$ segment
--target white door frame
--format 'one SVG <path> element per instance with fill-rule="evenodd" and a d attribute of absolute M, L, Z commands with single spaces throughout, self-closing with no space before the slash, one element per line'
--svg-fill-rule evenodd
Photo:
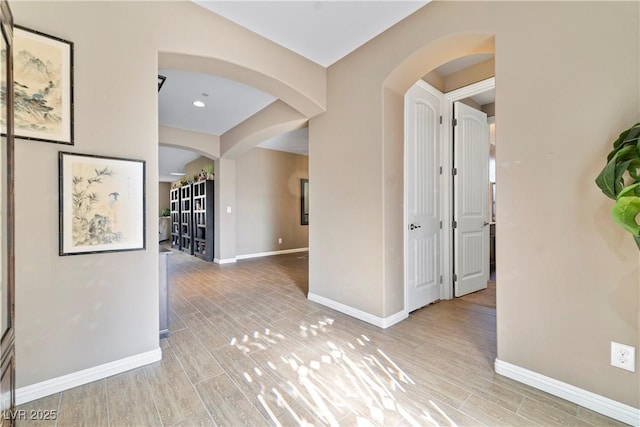
<path fill-rule="evenodd" d="M 495 77 L 487 79 L 444 94 L 443 122 L 446 126 L 442 129 L 441 148 L 442 163 L 444 172 L 443 176 L 448 178 L 442 180 L 441 198 L 443 229 L 448 231 L 442 234 L 442 267 L 443 281 L 441 287 L 440 300 L 453 299 L 453 243 L 452 227 L 453 205 L 452 195 L 453 183 L 451 177 L 453 162 L 452 154 L 453 138 L 452 122 L 453 118 L 453 103 L 495 88 Z"/>
<path fill-rule="evenodd" d="M 495 88 L 495 77 L 487 79 L 444 94 L 442 109 L 443 125 L 441 130 L 440 147 L 440 153 L 443 172 L 441 176 L 440 203 L 442 224 L 441 247 L 441 262 L 440 269 L 442 276 L 442 282 L 440 288 L 440 299 L 444 300 L 453 298 L 453 239 L 452 227 L 453 203 L 452 197 L 453 181 L 451 177 L 453 161 L 452 155 L 453 137 L 452 121 L 453 117 L 453 103 L 469 97 Z M 408 225 L 406 221 L 407 216 L 406 203 L 403 203 L 403 233 L 404 263 L 404 314 L 408 316 L 408 291 L 406 250 Z M 404 155 L 404 200 L 406 200 L 406 184 L 407 180 L 406 155 Z M 431 85 L 423 85 L 428 91 Z M 416 83 L 421 84 L 421 79 Z"/>

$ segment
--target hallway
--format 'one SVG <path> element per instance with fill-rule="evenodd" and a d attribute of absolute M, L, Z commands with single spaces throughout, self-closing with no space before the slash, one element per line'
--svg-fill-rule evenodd
<path fill-rule="evenodd" d="M 175 251 L 170 257 L 171 308 L 170 338 L 161 340 L 163 361 L 23 405 L 17 409 L 57 410 L 58 419 L 49 423 L 21 421 L 18 426 L 183 425 L 386 425 L 623 425 L 563 400 L 495 374 L 492 367 L 496 352 L 495 309 L 459 300 L 440 302 L 412 313 L 410 318 L 384 331 L 307 300 L 307 252 L 239 261 L 236 265 L 219 266 Z"/>

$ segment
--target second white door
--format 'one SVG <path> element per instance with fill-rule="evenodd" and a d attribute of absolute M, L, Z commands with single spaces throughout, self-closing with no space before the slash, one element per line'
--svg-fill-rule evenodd
<path fill-rule="evenodd" d="M 486 114 L 459 102 L 454 102 L 455 125 L 454 130 L 454 165 L 455 169 L 454 182 L 454 252 L 455 296 L 457 297 L 486 288 L 489 277 L 489 222 L 488 201 L 489 130 Z"/>

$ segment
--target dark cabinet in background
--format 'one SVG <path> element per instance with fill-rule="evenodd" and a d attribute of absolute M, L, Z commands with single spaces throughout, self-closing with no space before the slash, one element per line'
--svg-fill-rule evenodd
<path fill-rule="evenodd" d="M 171 246 L 207 261 L 213 261 L 214 253 L 214 180 L 204 180 L 195 183 L 191 183 L 172 190 L 170 194 L 171 218 Z"/>
<path fill-rule="evenodd" d="M 214 217 L 214 180 L 204 180 L 192 184 L 193 210 L 193 254 L 198 257 L 207 261 L 213 261 L 213 245 L 214 229 L 213 225 Z"/>
<path fill-rule="evenodd" d="M 180 188 L 173 188 L 170 192 L 170 218 L 171 222 L 170 225 L 171 229 L 170 234 L 171 244 L 172 248 L 181 249 L 180 244 Z"/>
<path fill-rule="evenodd" d="M 180 249 L 185 252 L 193 255 L 192 236 L 193 236 L 192 229 L 193 222 L 192 213 L 192 184 L 187 184 L 180 187 Z"/>

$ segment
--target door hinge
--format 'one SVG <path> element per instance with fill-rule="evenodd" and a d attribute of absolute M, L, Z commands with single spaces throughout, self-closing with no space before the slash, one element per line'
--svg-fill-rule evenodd
<path fill-rule="evenodd" d="M 453 281 L 456 282 L 457 282 L 457 274 L 453 274 Z"/>
<path fill-rule="evenodd" d="M 457 118 L 454 118 L 452 122 L 453 126 L 457 126 Z"/>
<path fill-rule="evenodd" d="M 441 220 L 439 224 L 440 228 L 441 230 L 443 227 L 443 223 Z"/>
<path fill-rule="evenodd" d="M 457 221 L 454 220 L 452 224 L 452 228 L 455 229 L 457 228 Z"/>
<path fill-rule="evenodd" d="M 439 169 L 440 175 L 444 174 L 443 173 L 443 168 L 441 165 Z"/>
<path fill-rule="evenodd" d="M 442 284 L 443 282 L 443 277 L 441 274 L 439 278 L 439 283 Z"/>
<path fill-rule="evenodd" d="M 442 124 L 443 122 L 443 117 L 441 114 L 439 117 L 439 123 Z"/>
<path fill-rule="evenodd" d="M 455 176 L 457 175 L 457 168 L 453 168 L 452 171 L 452 175 Z"/>

